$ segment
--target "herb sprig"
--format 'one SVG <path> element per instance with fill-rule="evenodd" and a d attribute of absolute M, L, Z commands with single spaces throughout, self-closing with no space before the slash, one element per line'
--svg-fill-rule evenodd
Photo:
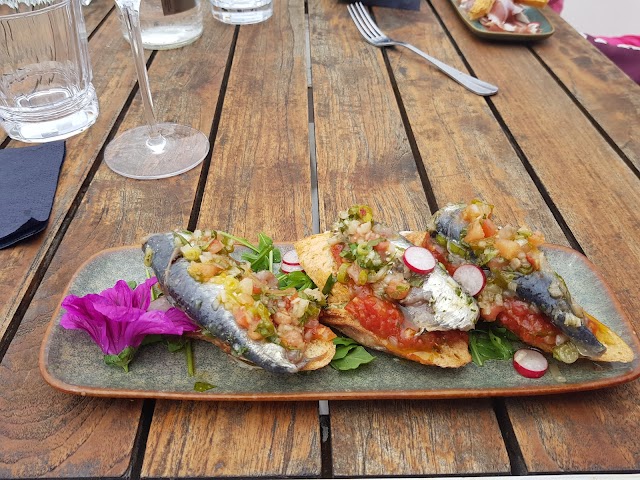
<path fill-rule="evenodd" d="M 253 251 L 242 254 L 241 258 L 251 263 L 251 269 L 255 272 L 266 270 L 273 272 L 273 264 L 281 262 L 282 255 L 279 249 L 273 244 L 273 240 L 262 232 L 258 236 L 258 245 L 254 245 L 244 238 L 235 236 L 226 232 L 218 231 L 218 234 L 233 240 L 237 243 L 248 248 Z"/>

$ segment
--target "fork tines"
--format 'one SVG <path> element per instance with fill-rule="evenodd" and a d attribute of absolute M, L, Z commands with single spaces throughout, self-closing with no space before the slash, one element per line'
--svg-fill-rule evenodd
<path fill-rule="evenodd" d="M 356 26 L 364 38 L 369 41 L 377 37 L 383 37 L 385 36 L 372 19 L 366 7 L 360 2 L 356 2 L 348 5 L 347 8 Z"/>

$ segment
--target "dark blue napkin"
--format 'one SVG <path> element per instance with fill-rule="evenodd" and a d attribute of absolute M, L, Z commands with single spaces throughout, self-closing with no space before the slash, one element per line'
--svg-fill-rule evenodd
<path fill-rule="evenodd" d="M 409 10 L 416 10 L 416 11 L 420 9 L 420 0 L 347 0 L 347 3 L 354 3 L 355 1 L 359 1 L 365 5 L 372 6 L 376 6 Z"/>
<path fill-rule="evenodd" d="M 54 196 L 57 186 L 59 173 L 65 154 L 65 141 L 60 141 L 22 148 L 7 148 L 0 151 L 0 250 L 41 231 L 46 227 L 50 214 Z"/>

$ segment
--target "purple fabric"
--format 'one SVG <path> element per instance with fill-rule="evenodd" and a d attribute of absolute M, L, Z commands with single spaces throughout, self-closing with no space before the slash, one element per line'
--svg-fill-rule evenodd
<path fill-rule="evenodd" d="M 0 151 L 0 250 L 44 230 L 49 218 L 58 181 L 59 172 L 65 156 L 65 141 L 61 141 L 21 148 L 6 148 Z"/>
<path fill-rule="evenodd" d="M 613 45 L 602 41 L 598 41 L 597 38 L 587 34 L 586 39 L 595 46 L 605 55 L 610 59 L 631 78 L 637 83 L 640 84 L 640 50 L 636 49 Z"/>

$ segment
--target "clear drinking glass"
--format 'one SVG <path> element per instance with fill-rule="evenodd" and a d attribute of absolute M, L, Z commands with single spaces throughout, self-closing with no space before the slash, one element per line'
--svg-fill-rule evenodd
<path fill-rule="evenodd" d="M 16 2 L 16 9 L 4 4 L 0 5 L 0 66 L 2 74 L 0 78 L 0 123 L 11 138 L 25 142 L 46 142 L 63 139 L 84 131 L 96 121 L 99 111 L 97 96 L 91 81 L 92 75 L 88 52 L 87 35 L 79 0 L 53 0 L 34 5 Z"/>
<path fill-rule="evenodd" d="M 210 0 L 212 13 L 215 18 L 224 23 L 238 25 L 252 24 L 261 22 L 271 17 L 273 13 L 273 7 L 272 0 Z"/>
<path fill-rule="evenodd" d="M 115 172 L 127 177 L 139 179 L 153 179 L 171 177 L 185 172 L 200 164 L 208 152 L 210 147 L 208 139 L 202 132 L 187 126 L 171 123 L 157 123 L 153 106 L 141 37 L 139 16 L 140 0 L 116 0 L 127 28 L 139 83 L 147 125 L 134 128 L 125 132 L 110 142 L 105 151 L 105 163 Z"/>
<path fill-rule="evenodd" d="M 143 48 L 158 50 L 177 48 L 190 44 L 200 37 L 203 31 L 203 17 L 201 0 L 141 0 L 140 7 L 140 26 Z M 129 39 L 126 25 L 121 15 L 123 34 L 127 40 Z"/>

